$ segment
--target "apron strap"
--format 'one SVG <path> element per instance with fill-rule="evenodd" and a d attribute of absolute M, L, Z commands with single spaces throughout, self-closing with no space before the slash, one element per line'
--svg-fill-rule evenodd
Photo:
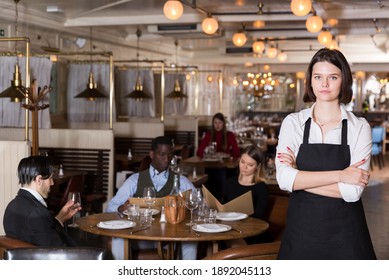
<path fill-rule="evenodd" d="M 307 122 L 306 120 L 304 131 L 303 144 L 308 144 L 309 135 L 311 123 L 311 118 L 308 118 Z"/>
<path fill-rule="evenodd" d="M 342 134 L 341 145 L 343 146 L 347 146 L 348 141 L 347 136 L 347 119 L 343 119 L 342 122 Z"/>

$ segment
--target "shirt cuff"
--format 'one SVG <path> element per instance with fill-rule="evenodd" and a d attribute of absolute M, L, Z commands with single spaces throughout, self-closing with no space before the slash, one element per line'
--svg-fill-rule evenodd
<path fill-rule="evenodd" d="M 282 170 L 282 172 L 277 173 L 277 181 L 281 190 L 292 192 L 293 191 L 293 187 L 295 179 L 295 178 L 299 170 L 295 169 L 291 167 L 285 166 Z"/>
<path fill-rule="evenodd" d="M 347 184 L 340 182 L 338 184 L 339 190 L 344 201 L 349 202 L 354 202 L 358 201 L 361 197 L 362 193 L 364 189 L 363 187 L 354 185 Z"/>
<path fill-rule="evenodd" d="M 64 227 L 63 223 L 56 217 L 54 218 L 60 223 L 62 227 Z"/>

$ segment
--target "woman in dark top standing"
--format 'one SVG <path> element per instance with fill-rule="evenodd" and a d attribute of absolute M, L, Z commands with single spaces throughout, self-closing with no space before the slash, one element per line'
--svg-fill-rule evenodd
<path fill-rule="evenodd" d="M 260 148 L 254 145 L 246 147 L 241 156 L 239 164 L 239 174 L 237 177 L 233 177 L 227 180 L 223 201 L 224 204 L 250 191 L 252 192 L 254 212 L 251 216 L 255 218 L 264 219 L 268 204 L 269 196 L 266 183 L 264 181 L 261 176 L 263 167 L 264 156 Z M 263 241 L 263 235 L 262 235 L 244 239 L 248 244 L 257 243 Z"/>

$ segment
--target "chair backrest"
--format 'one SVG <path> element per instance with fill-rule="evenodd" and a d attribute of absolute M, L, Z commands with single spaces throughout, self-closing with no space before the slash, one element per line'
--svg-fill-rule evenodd
<path fill-rule="evenodd" d="M 385 138 L 385 128 L 381 126 L 377 126 L 372 128 L 372 143 L 377 143 L 375 144 L 382 143 Z"/>
<path fill-rule="evenodd" d="M 32 247 L 36 247 L 33 244 L 20 240 L 6 236 L 2 235 L 1 237 L 0 235 L 0 259 L 3 258 L 4 252 L 8 249 L 19 248 Z"/>
<path fill-rule="evenodd" d="M 277 259 L 278 254 L 280 247 L 281 241 L 274 241 L 276 242 L 262 243 L 242 246 L 225 249 L 204 258 L 206 260 L 273 260 Z"/>
<path fill-rule="evenodd" d="M 285 227 L 289 202 L 289 196 L 274 195 L 270 195 L 269 200 L 268 211 L 265 217 L 265 219 L 269 224 L 268 234 L 270 235 L 271 241 L 277 241 L 281 240 L 283 232 Z"/>
<path fill-rule="evenodd" d="M 87 247 L 37 247 L 33 248 L 19 248 L 9 249 L 5 250 L 4 255 L 4 260 L 103 260 L 105 251 L 101 248 Z"/>
<path fill-rule="evenodd" d="M 72 176 L 72 177 L 68 183 L 68 184 L 63 194 L 60 204 L 60 209 L 65 205 L 68 199 L 68 196 L 70 192 L 80 192 L 81 196 L 83 194 L 84 186 L 84 175 L 74 175 L 76 176 Z"/>
<path fill-rule="evenodd" d="M 190 153 L 190 149 L 188 145 L 184 145 L 180 153 L 181 160 L 183 160 L 189 158 Z"/>
<path fill-rule="evenodd" d="M 145 156 L 141 162 L 139 167 L 139 171 L 142 171 L 148 169 L 152 161 L 151 157 L 148 155 L 146 156 Z"/>

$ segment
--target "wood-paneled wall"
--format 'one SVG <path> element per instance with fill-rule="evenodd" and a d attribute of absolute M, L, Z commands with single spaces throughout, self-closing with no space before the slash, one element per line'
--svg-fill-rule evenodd
<path fill-rule="evenodd" d="M 29 156 L 31 148 L 28 142 L 24 141 L 0 141 L 0 208 L 0 235 L 5 234 L 3 226 L 3 218 L 5 209 L 8 204 L 16 195 L 20 187 L 18 183 L 17 170 L 18 165 L 21 159 L 25 157 Z"/>

